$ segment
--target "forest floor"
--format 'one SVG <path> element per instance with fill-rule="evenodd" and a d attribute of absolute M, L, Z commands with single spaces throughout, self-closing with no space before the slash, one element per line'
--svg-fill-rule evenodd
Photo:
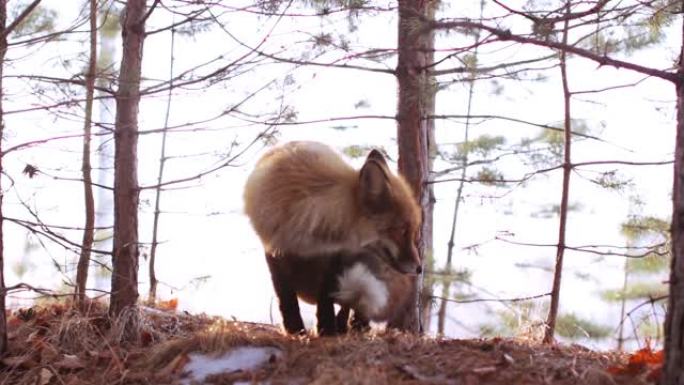
<path fill-rule="evenodd" d="M 113 321 L 107 315 L 105 305 L 92 302 L 86 311 L 78 311 L 64 302 L 45 305 L 13 311 L 8 317 L 9 354 L 0 360 L 0 384 L 24 385 L 145 384 L 456 384 L 460 385 L 495 384 L 584 384 L 655 384 L 662 356 L 647 349 L 632 355 L 610 352 L 595 352 L 579 346 L 545 345 L 523 339 L 483 339 L 463 340 L 420 337 L 393 332 L 375 332 L 338 337 L 286 336 L 275 326 L 240 322 L 176 312 L 172 303 L 158 308 L 140 307 L 137 311 Z M 122 326 L 131 321 L 138 335 L 128 336 Z"/>

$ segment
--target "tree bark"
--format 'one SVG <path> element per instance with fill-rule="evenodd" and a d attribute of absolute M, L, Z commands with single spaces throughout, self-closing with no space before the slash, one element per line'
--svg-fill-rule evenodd
<path fill-rule="evenodd" d="M 87 73 L 85 79 L 86 93 L 84 127 L 84 134 L 82 154 L 82 172 L 84 183 L 85 217 L 85 223 L 80 255 L 77 267 L 76 285 L 77 300 L 80 305 L 84 304 L 89 265 L 94 236 L 95 211 L 92 178 L 91 151 L 91 136 L 94 94 L 97 65 L 97 0 L 90 0 L 90 54 Z"/>
<path fill-rule="evenodd" d="M 4 219 L 3 202 L 4 194 L 2 194 L 2 184 L 0 183 L 0 356 L 5 355 L 8 351 L 6 312 L 6 288 L 4 280 L 4 230 L 3 232 Z M 3 86 L 4 72 L 4 64 L 8 46 L 7 43 L 6 23 L 7 19 L 7 0 L 0 0 L 0 182 L 2 181 L 3 164 L 2 149 L 5 125 L 4 120 L 4 90 Z"/>
<path fill-rule="evenodd" d="M 620 315 L 620 323 L 618 329 L 618 337 L 616 350 L 622 352 L 624 347 L 625 338 L 624 337 L 624 329 L 626 310 L 626 293 L 628 285 L 629 267 L 629 258 L 625 258 L 623 277 L 623 285 L 621 294 Z"/>
<path fill-rule="evenodd" d="M 138 222 L 139 189 L 137 173 L 138 114 L 140 95 L 140 87 L 146 5 L 144 0 L 129 0 L 124 11 L 122 26 L 123 49 L 119 80 L 119 86 L 116 96 L 115 143 L 114 219 L 113 264 L 110 310 L 111 315 L 116 316 L 126 309 L 135 306 L 138 298 L 138 261 L 139 257 Z"/>
<path fill-rule="evenodd" d="M 98 118 L 102 124 L 96 137 L 96 161 L 98 166 L 94 176 L 99 186 L 114 186 L 114 144 L 112 130 L 108 127 L 113 127 L 115 121 L 116 101 L 105 91 L 96 90 L 96 100 L 99 107 Z M 104 75 L 96 77 L 96 86 L 100 89 L 107 89 L 111 87 L 107 74 L 110 69 L 116 68 L 115 60 L 119 47 L 117 41 L 121 32 L 120 18 L 121 12 L 110 2 L 106 2 L 100 7 L 98 38 L 99 38 L 98 73 Z M 114 200 L 113 189 L 98 188 L 94 191 L 96 195 L 95 222 L 95 228 L 113 228 L 114 216 Z M 105 274 L 94 274 L 91 285 L 98 289 L 108 289 L 111 284 L 110 270 L 105 270 L 100 265 L 99 270 Z M 113 248 L 113 233 L 108 237 L 97 241 L 99 249 Z"/>
<path fill-rule="evenodd" d="M 664 325 L 665 335 L 664 347 L 665 357 L 662 385 L 684 385 L 684 41 L 680 50 L 677 72 L 678 80 L 676 84 L 677 102 L 677 118 L 673 188 L 673 214 L 671 224 L 672 257 L 669 287 L 668 309 Z M 681 34 L 684 38 L 684 24 Z"/>
<path fill-rule="evenodd" d="M 546 327 L 543 339 L 543 343 L 550 343 L 554 341 L 555 329 L 559 305 L 564 253 L 566 246 L 566 228 L 568 209 L 570 177 L 572 168 L 571 159 L 572 128 L 571 125 L 571 94 L 569 90 L 566 60 L 566 53 L 563 49 L 560 53 L 560 63 L 564 101 L 564 153 L 562 186 L 559 221 L 559 234 L 553 282 L 551 292 L 551 301 L 548 316 L 546 322 Z M 565 19 L 563 33 L 563 45 L 567 44 L 568 37 L 569 21 Z M 566 12 L 570 13 L 570 0 L 566 4 Z"/>
<path fill-rule="evenodd" d="M 428 114 L 426 110 L 429 106 L 429 84 L 426 67 L 429 49 L 428 34 L 420 32 L 421 18 L 427 16 L 431 4 L 431 0 L 399 0 L 398 5 L 399 18 L 398 25 L 398 62 L 396 72 L 399 91 L 397 113 L 397 133 L 399 153 L 398 169 L 411 186 L 423 210 L 423 221 L 418 248 L 424 264 L 426 257 L 426 248 L 431 245 L 432 223 L 430 192 L 426 185 L 429 175 L 429 121 L 425 119 Z M 414 282 L 414 298 L 410 302 L 413 306 L 407 309 L 394 326 L 403 330 L 415 332 L 421 331 L 418 304 L 419 297 L 418 292 L 419 282 L 417 278 Z"/>
<path fill-rule="evenodd" d="M 436 105 L 437 87 L 435 78 L 427 71 L 423 71 L 422 77 L 425 84 L 424 88 L 426 95 L 423 110 L 427 134 L 428 167 L 427 179 L 434 169 L 434 161 L 438 152 L 435 134 L 435 121 L 433 117 L 436 111 Z M 433 225 L 433 215 L 435 200 L 433 185 L 428 183 L 424 185 L 427 197 L 427 206 L 423 206 L 424 212 L 421 232 L 423 239 L 425 260 L 423 264 L 423 271 L 426 271 L 425 265 L 429 263 L 430 271 L 434 270 Z M 426 281 L 424 274 L 421 278 L 423 280 L 419 310 L 421 331 L 429 331 L 433 301 L 434 283 L 433 279 Z M 427 49 L 425 65 L 429 68 L 434 62 L 434 30 L 430 30 L 425 39 L 425 45 Z M 426 10 L 428 20 L 434 20 L 438 1 L 430 1 Z"/>

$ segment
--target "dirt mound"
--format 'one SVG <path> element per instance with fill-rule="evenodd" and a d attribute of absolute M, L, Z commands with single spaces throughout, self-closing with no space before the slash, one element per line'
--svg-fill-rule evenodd
<path fill-rule="evenodd" d="M 332 338 L 320 338 L 309 336 L 291 337 L 283 335 L 276 326 L 227 321 L 223 319 L 177 313 L 173 310 L 142 307 L 116 320 L 108 318 L 104 304 L 92 303 L 86 311 L 78 311 L 68 304 L 54 304 L 15 311 L 9 318 L 10 353 L 0 361 L 0 384 L 68 384 L 189 384 L 194 383 L 227 384 L 246 382 L 281 384 L 605 384 L 653 384 L 653 365 L 629 366 L 630 357 L 624 354 L 594 352 L 578 346 L 545 346 L 529 341 L 512 339 L 460 340 L 419 337 L 393 332 L 381 332 Z M 136 332 L 127 336 L 122 326 L 131 322 Z"/>

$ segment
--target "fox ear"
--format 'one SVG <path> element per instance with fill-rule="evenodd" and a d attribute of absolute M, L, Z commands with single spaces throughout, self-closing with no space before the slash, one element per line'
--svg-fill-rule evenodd
<path fill-rule="evenodd" d="M 368 155 L 367 154 L 366 163 L 370 161 L 375 161 L 379 162 L 386 167 L 388 167 L 387 164 L 386 160 L 384 156 L 380 151 L 376 149 L 372 149 Z"/>
<path fill-rule="evenodd" d="M 359 182 L 360 187 L 359 191 L 362 207 L 370 212 L 381 212 L 389 209 L 391 202 L 391 191 L 388 176 L 386 172 L 386 166 L 382 165 L 378 160 L 371 159 L 369 154 L 369 160 L 368 158 L 360 171 Z"/>

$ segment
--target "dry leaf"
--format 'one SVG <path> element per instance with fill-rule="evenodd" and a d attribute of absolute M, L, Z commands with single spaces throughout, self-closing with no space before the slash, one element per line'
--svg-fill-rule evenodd
<path fill-rule="evenodd" d="M 503 353 L 502 358 L 504 363 L 509 364 L 511 365 L 515 363 L 515 359 L 510 355 L 506 353 Z"/>
<path fill-rule="evenodd" d="M 19 327 L 24 321 L 18 317 L 14 316 L 10 316 L 12 317 L 8 318 L 7 323 L 8 328 L 13 329 Z"/>
<path fill-rule="evenodd" d="M 39 378 L 37 382 L 38 385 L 47 385 L 50 381 L 54 375 L 51 371 L 46 368 L 42 368 L 39 374 Z"/>
<path fill-rule="evenodd" d="M 54 363 L 54 367 L 59 369 L 76 370 L 85 368 L 85 365 L 80 358 L 74 355 L 64 355 L 58 362 Z"/>
<path fill-rule="evenodd" d="M 159 301 L 156 306 L 159 309 L 164 310 L 175 311 L 177 308 L 178 304 L 178 300 L 177 298 L 173 298 L 167 301 Z"/>
<path fill-rule="evenodd" d="M 185 353 L 177 356 L 168 364 L 157 373 L 158 376 L 166 377 L 171 375 L 180 373 L 185 366 L 190 360 L 189 356 Z"/>
<path fill-rule="evenodd" d="M 25 168 L 23 169 L 22 173 L 26 175 L 30 178 L 33 178 L 39 171 L 37 167 L 30 164 L 26 164 Z"/>
<path fill-rule="evenodd" d="M 44 341 L 43 341 L 39 344 L 38 344 L 35 350 L 39 353 L 40 361 L 44 363 L 48 362 L 52 362 L 58 359 L 60 355 L 59 350 L 55 346 Z"/>
<path fill-rule="evenodd" d="M 81 379 L 76 376 L 72 376 L 67 380 L 66 381 L 66 385 L 91 385 L 91 382 L 88 382 Z"/>
<path fill-rule="evenodd" d="M 487 367 L 483 367 L 472 369 L 472 372 L 476 374 L 485 374 L 492 373 L 497 371 L 497 368 L 494 366 L 485 366 Z"/>
<path fill-rule="evenodd" d="M 141 332 L 140 336 L 140 340 L 143 347 L 146 347 L 150 345 L 154 340 L 153 336 L 150 332 L 145 330 Z"/>
<path fill-rule="evenodd" d="M 3 365 L 11 367 L 30 368 L 35 367 L 38 363 L 29 355 L 24 355 L 20 356 L 14 356 L 6 357 L 0 360 Z"/>
<path fill-rule="evenodd" d="M 29 334 L 26 340 L 28 342 L 32 342 L 38 339 L 39 338 L 40 330 L 36 330 Z"/>
<path fill-rule="evenodd" d="M 650 371 L 646 377 L 646 380 L 656 384 L 660 383 L 660 379 L 662 374 L 662 364 L 658 365 L 654 365 L 656 366 Z"/>
<path fill-rule="evenodd" d="M 627 365 L 622 365 L 609 367 L 607 371 L 612 374 L 619 375 L 636 375 L 642 373 L 647 370 L 655 371 L 662 367 L 664 356 L 663 350 L 656 351 L 654 352 L 648 344 L 647 346 L 635 352 L 630 356 Z M 655 377 L 652 373 L 648 377 Z"/>

